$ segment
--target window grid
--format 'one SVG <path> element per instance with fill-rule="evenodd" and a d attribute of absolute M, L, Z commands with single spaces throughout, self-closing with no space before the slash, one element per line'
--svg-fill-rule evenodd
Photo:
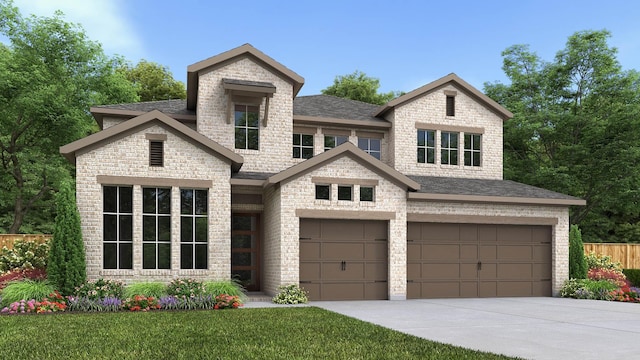
<path fill-rule="evenodd" d="M 336 147 L 348 141 L 348 136 L 324 135 L 324 151 L 326 151 Z"/>
<path fill-rule="evenodd" d="M 133 267 L 133 202 L 133 187 L 103 186 L 103 269 L 132 269 Z"/>
<path fill-rule="evenodd" d="M 305 134 L 293 134 L 293 158 L 297 158 L 308 159 L 313 157 L 314 146 L 313 139 L 314 139 L 313 135 Z"/>
<path fill-rule="evenodd" d="M 208 263 L 208 190 L 184 189 L 180 189 L 181 198 L 180 202 L 181 212 L 180 218 L 181 222 L 180 269 L 208 269 Z"/>
<path fill-rule="evenodd" d="M 358 138 L 358 147 L 367 153 L 379 160 L 381 159 L 381 140 L 374 138 Z"/>
<path fill-rule="evenodd" d="M 459 134 L 456 132 L 441 132 L 441 164 L 458 165 L 458 138 Z"/>
<path fill-rule="evenodd" d="M 143 188 L 143 261 L 143 269 L 171 269 L 171 188 Z"/>
<path fill-rule="evenodd" d="M 464 134 L 464 162 L 465 166 L 474 166 L 478 167 L 481 166 L 481 134 Z"/>
<path fill-rule="evenodd" d="M 435 131 L 431 130 L 418 130 L 417 149 L 417 159 L 418 163 L 424 163 L 435 164 Z"/>
<path fill-rule="evenodd" d="M 241 105 L 235 105 L 235 149 L 244 149 L 259 150 L 259 106 Z"/>

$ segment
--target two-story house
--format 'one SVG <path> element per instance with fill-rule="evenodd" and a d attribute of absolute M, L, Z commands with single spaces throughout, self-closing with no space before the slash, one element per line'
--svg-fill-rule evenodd
<path fill-rule="evenodd" d="M 239 278 L 249 290 L 274 294 L 280 285 L 299 284 L 316 300 L 521 296 L 550 296 L 557 293 L 568 274 L 568 206 L 585 204 L 581 199 L 502 179 L 503 155 L 503 123 L 513 114 L 452 73 L 380 106 L 329 96 L 297 96 L 305 79 L 248 44 L 188 66 L 187 99 L 102 106 L 90 108 L 102 131 L 62 147 L 60 152 L 76 165 L 78 205 L 86 251 L 88 277 L 117 279 L 129 282 L 182 278 L 211 279 Z"/>

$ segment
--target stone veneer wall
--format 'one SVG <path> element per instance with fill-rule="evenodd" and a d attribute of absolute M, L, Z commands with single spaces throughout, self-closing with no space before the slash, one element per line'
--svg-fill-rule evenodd
<path fill-rule="evenodd" d="M 412 101 L 397 107 L 393 113 L 393 118 L 386 119 L 393 122 L 393 133 L 394 139 L 391 152 L 394 156 L 393 167 L 404 174 L 432 176 L 502 179 L 503 161 L 503 120 L 462 91 L 449 84 L 433 92 L 420 97 Z M 440 131 L 436 135 L 436 164 L 417 163 L 417 134 L 416 123 L 483 128 L 481 161 L 482 167 L 463 166 L 464 137 L 461 132 L 459 140 L 459 165 L 440 165 Z M 445 90 L 457 91 L 455 98 L 455 117 L 446 117 L 446 99 Z"/>
<path fill-rule="evenodd" d="M 189 277 L 204 280 L 230 279 L 230 223 L 231 191 L 229 182 L 230 172 L 230 164 L 177 136 L 157 124 L 115 141 L 77 156 L 76 165 L 77 171 L 76 186 L 77 200 L 86 252 L 88 279 L 95 280 L 99 278 L 114 279 L 130 282 L 158 280 L 166 282 L 178 277 Z M 200 180 L 211 180 L 213 184 L 209 191 L 209 265 L 207 270 L 180 270 L 180 206 L 179 187 L 172 187 L 172 225 L 171 270 L 152 270 L 142 269 L 142 191 L 140 185 L 134 185 L 133 212 L 133 270 L 104 270 L 102 259 L 102 235 L 103 231 L 102 216 L 102 185 L 97 182 L 97 175 L 130 177 L 161 178 Z M 164 147 L 164 167 L 152 167 L 148 166 L 149 142 L 144 135 L 148 133 L 168 135 Z M 122 185 L 128 185 L 125 180 Z"/>
<path fill-rule="evenodd" d="M 524 218 L 531 217 L 556 218 L 559 222 L 552 227 L 552 294 L 557 297 L 564 281 L 568 279 L 568 254 L 569 216 L 567 207 L 543 206 L 512 205 L 490 204 L 454 203 L 423 201 L 408 201 L 407 206 L 407 213 L 413 214 L 452 215 L 497 216 L 511 217 L 515 216 Z"/>
<path fill-rule="evenodd" d="M 264 190 L 264 233 L 262 263 L 262 291 L 271 295 L 275 295 L 279 286 L 285 284 L 285 280 L 281 278 L 283 256 L 282 252 L 281 229 L 283 221 L 280 209 L 281 205 L 281 190 L 277 185 Z M 294 221 L 294 219 L 287 219 L 287 221 Z"/>
<path fill-rule="evenodd" d="M 297 163 L 292 157 L 293 95 L 293 85 L 248 57 L 245 57 L 216 69 L 200 74 L 199 79 L 198 100 L 197 115 L 198 113 L 197 131 L 226 147 L 243 156 L 245 161 L 241 170 L 249 172 L 279 172 Z M 259 150 L 235 149 L 234 121 L 228 124 L 225 118 L 227 109 L 227 97 L 222 82 L 222 78 L 228 78 L 253 81 L 270 82 L 276 86 L 276 92 L 270 100 L 267 126 L 263 124 L 265 105 L 264 98 L 260 107 Z M 233 119 L 233 108 L 231 115 Z"/>

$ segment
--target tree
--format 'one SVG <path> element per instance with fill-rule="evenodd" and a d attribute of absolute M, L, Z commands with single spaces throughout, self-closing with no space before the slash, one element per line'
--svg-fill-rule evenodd
<path fill-rule="evenodd" d="M 564 49 L 558 52 L 553 61 L 546 63 L 524 45 L 514 45 L 503 52 L 503 68 L 511 84 L 485 84 L 485 93 L 514 112 L 514 117 L 504 124 L 504 178 L 522 182 L 587 199 L 587 206 L 570 208 L 571 222 L 580 226 L 586 239 L 590 241 L 640 241 L 640 190 L 640 169 L 636 165 L 640 160 L 640 79 L 636 71 L 623 71 L 616 58 L 616 49 L 608 46 L 607 40 L 611 35 L 606 31 L 582 31 L 570 36 Z"/>
<path fill-rule="evenodd" d="M 52 17 L 22 17 L 10 0 L 0 0 L 0 34 L 8 39 L 9 45 L 0 44 L 0 215 L 0 232 L 19 233 L 25 221 L 29 221 L 28 232 L 46 231 L 51 229 L 51 221 L 45 219 L 53 213 L 53 194 L 60 180 L 68 176 L 71 167 L 59 154 L 58 150 L 60 146 L 85 136 L 95 129 L 95 123 L 87 110 L 90 106 L 107 103 L 136 101 L 137 97 L 133 86 L 120 74 L 115 71 L 118 60 L 105 57 L 100 45 L 87 39 L 85 33 L 79 26 L 70 24 L 62 20 L 62 13 L 58 12 Z M 46 224 L 36 224 L 46 220 Z"/>
<path fill-rule="evenodd" d="M 573 225 L 570 227 L 569 240 L 569 277 L 572 279 L 587 279 L 588 268 L 584 253 L 584 246 L 580 229 L 577 225 Z"/>
<path fill-rule="evenodd" d="M 380 85 L 379 79 L 370 77 L 364 73 L 357 70 L 354 73 L 342 76 L 336 76 L 333 85 L 321 90 L 322 94 L 335 96 L 364 102 L 373 104 L 382 105 L 388 102 L 394 98 L 402 94 L 398 92 L 378 93 Z"/>
<path fill-rule="evenodd" d="M 74 192 L 74 188 L 69 180 L 66 180 L 61 183 L 59 191 L 56 196 L 56 206 L 57 214 L 55 220 L 55 227 L 51 243 L 47 268 L 47 274 L 48 278 L 55 286 L 58 291 L 65 295 L 70 295 L 74 293 L 74 289 L 84 283 L 86 279 L 86 273 L 85 254 L 81 231 L 80 218 L 76 205 Z"/>
<path fill-rule="evenodd" d="M 152 62 L 142 60 L 134 67 L 130 64 L 125 64 L 118 69 L 135 87 L 141 101 L 150 101 L 174 99 L 186 99 L 186 91 L 183 83 L 174 79 L 171 72 L 165 66 Z"/>

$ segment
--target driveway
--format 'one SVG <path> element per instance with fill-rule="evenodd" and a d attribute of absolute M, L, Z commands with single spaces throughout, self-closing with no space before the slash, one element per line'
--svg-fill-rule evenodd
<path fill-rule="evenodd" d="M 640 304 L 558 298 L 491 298 L 487 299 L 439 299 L 396 301 L 363 301 L 313 302 L 309 304 L 315 306 L 423 338 L 473 349 L 531 359 L 631 359 L 640 357 Z"/>

